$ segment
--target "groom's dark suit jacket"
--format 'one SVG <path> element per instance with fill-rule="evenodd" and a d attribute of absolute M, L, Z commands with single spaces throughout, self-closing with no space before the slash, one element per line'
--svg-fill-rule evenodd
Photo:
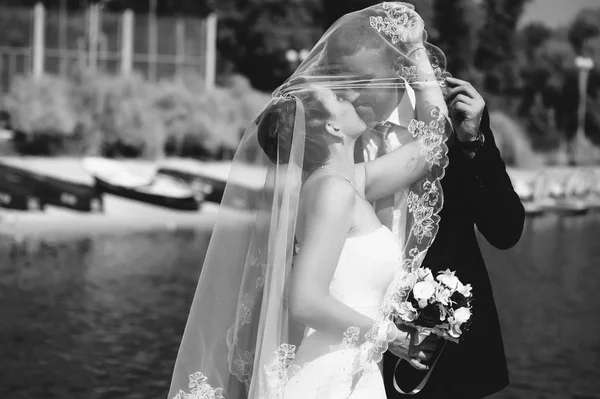
<path fill-rule="evenodd" d="M 460 399 L 482 398 L 507 387 L 509 381 L 502 337 L 497 312 L 487 271 L 476 238 L 475 225 L 490 244 L 499 249 L 508 249 L 517 243 L 520 238 L 524 223 L 524 209 L 512 186 L 490 128 L 488 112 L 486 108 L 480 127 L 485 136 L 485 144 L 471 160 L 461 161 L 457 147 L 452 147 L 449 153 L 450 162 L 442 182 L 444 197 L 444 207 L 440 213 L 441 219 L 437 236 L 429 250 L 423 264 L 435 273 L 448 268 L 457 271 L 457 276 L 464 284 L 469 283 L 473 286 L 472 324 L 458 345 L 449 341 L 441 353 L 440 358 L 425 388 L 411 398 Z M 396 392 L 392 384 L 392 375 L 397 358 L 388 351 L 384 357 L 384 377 L 388 399 L 407 397 Z M 396 376 L 400 380 L 411 376 L 406 374 Z M 415 378 L 423 378 L 422 372 L 417 372 Z"/>

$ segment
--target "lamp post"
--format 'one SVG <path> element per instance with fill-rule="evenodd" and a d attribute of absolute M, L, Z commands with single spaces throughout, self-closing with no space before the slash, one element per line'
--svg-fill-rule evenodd
<path fill-rule="evenodd" d="M 579 100 L 577 112 L 577 128 L 574 140 L 577 145 L 580 146 L 584 145 L 585 141 L 585 121 L 586 113 L 587 91 L 589 72 L 594 66 L 593 60 L 591 58 L 583 56 L 577 56 L 575 59 L 575 65 L 578 70 L 578 82 Z"/>

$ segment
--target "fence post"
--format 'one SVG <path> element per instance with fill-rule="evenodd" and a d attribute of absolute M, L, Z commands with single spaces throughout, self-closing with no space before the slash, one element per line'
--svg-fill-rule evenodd
<path fill-rule="evenodd" d="M 44 55 L 45 41 L 45 9 L 43 3 L 37 3 L 34 7 L 33 51 L 32 67 L 33 71 L 32 72 L 34 77 L 38 78 L 42 76 L 44 72 L 44 61 L 45 53 Z"/>
<path fill-rule="evenodd" d="M 184 64 L 185 60 L 185 50 L 186 46 L 185 28 L 185 22 L 178 16 L 175 23 L 176 59 L 176 74 L 179 75 L 181 74 L 182 65 Z"/>
<path fill-rule="evenodd" d="M 61 76 L 65 76 L 67 72 L 67 68 L 69 63 L 68 58 L 67 25 L 67 9 L 66 4 L 67 0 L 60 0 L 59 9 L 59 73 Z"/>
<path fill-rule="evenodd" d="M 129 75 L 132 70 L 133 48 L 133 38 L 134 16 L 134 12 L 130 9 L 128 9 L 123 12 L 122 19 L 122 32 L 121 55 L 121 75 Z"/>
<path fill-rule="evenodd" d="M 150 0 L 150 8 L 148 16 L 148 76 L 151 81 L 156 81 L 157 46 L 157 20 L 156 14 L 157 0 Z"/>
<path fill-rule="evenodd" d="M 96 72 L 98 64 L 98 52 L 100 20 L 99 19 L 99 3 L 94 4 L 90 5 L 89 10 L 90 14 L 89 41 L 89 68 L 92 72 Z"/>
<path fill-rule="evenodd" d="M 211 90 L 214 88 L 216 71 L 216 49 L 217 27 L 217 17 L 215 13 L 211 13 L 206 20 L 206 43 L 205 66 L 205 84 L 207 90 Z"/>

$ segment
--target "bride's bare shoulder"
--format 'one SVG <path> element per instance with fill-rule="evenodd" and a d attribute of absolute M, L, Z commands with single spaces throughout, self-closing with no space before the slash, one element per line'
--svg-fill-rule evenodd
<path fill-rule="evenodd" d="M 341 211 L 346 211 L 350 210 L 354 207 L 355 197 L 355 192 L 353 187 L 345 180 L 337 176 L 324 172 L 317 171 L 312 174 L 304 183 L 301 190 L 300 199 L 300 205 L 304 212 L 308 211 L 331 212 L 335 214 Z"/>
<path fill-rule="evenodd" d="M 297 235 L 301 243 L 305 238 L 305 234 L 310 231 L 326 235 L 331 234 L 344 236 L 354 223 L 354 215 L 355 195 L 354 188 L 347 182 L 341 178 L 324 173 L 319 173 L 309 177 L 303 184 L 300 195 L 297 223 Z"/>

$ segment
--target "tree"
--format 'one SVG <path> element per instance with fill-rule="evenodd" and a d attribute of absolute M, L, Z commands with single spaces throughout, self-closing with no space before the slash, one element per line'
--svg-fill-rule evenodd
<path fill-rule="evenodd" d="M 433 22 L 436 33 L 432 40 L 435 45 L 441 48 L 447 57 L 448 69 L 454 76 L 464 78 L 470 80 L 470 71 L 473 64 L 477 41 L 477 33 L 480 28 L 476 16 L 478 12 L 478 7 L 470 0 L 436 0 L 433 9 L 434 13 Z"/>
<path fill-rule="evenodd" d="M 540 148 L 545 148 L 556 146 L 559 141 L 558 136 L 573 133 L 571 127 L 576 115 L 577 99 L 577 85 L 573 83 L 574 72 L 573 67 L 574 52 L 566 37 L 558 32 L 552 32 L 550 37 L 540 41 L 546 34 L 538 35 L 543 30 L 525 28 L 520 34 L 520 71 L 523 82 L 518 113 L 523 119 L 532 139 L 534 146 Z M 529 36 L 532 32 L 536 33 Z"/>
<path fill-rule="evenodd" d="M 570 46 L 563 40 L 553 38 L 554 32 L 545 25 L 538 23 L 530 23 L 517 32 L 518 40 L 517 61 L 519 65 L 520 76 L 523 82 L 521 100 L 518 111 L 521 116 L 527 116 L 535 102 L 541 94 L 545 104 L 554 101 L 552 93 L 556 92 L 558 85 L 554 85 L 553 90 L 548 87 L 550 79 L 560 77 L 563 69 L 559 64 L 564 60 L 564 48 L 568 53 Z M 542 93 L 548 94 L 547 98 Z"/>
<path fill-rule="evenodd" d="M 381 3 L 381 0 L 322 0 L 325 18 L 323 18 L 323 28 L 325 29 L 329 28 L 332 24 L 345 14 L 366 8 L 373 5 Z M 433 18 L 433 4 L 434 0 L 405 0 L 404 2 L 413 4 L 416 10 L 424 20 L 429 34 L 435 36 L 435 31 L 431 31 Z"/>
<path fill-rule="evenodd" d="M 321 5 L 320 0 L 297 0 L 292 2 L 285 0 L 228 0 L 219 2 L 216 9 L 219 16 L 219 30 L 217 47 L 220 55 L 220 71 L 237 72 L 248 77 L 256 88 L 270 91 L 279 85 L 290 75 L 294 66 L 287 61 L 285 54 L 288 49 L 311 49 L 323 32 Z"/>
<path fill-rule="evenodd" d="M 577 53 L 582 51 L 584 43 L 587 39 L 591 38 L 600 34 L 600 9 L 584 9 L 579 12 L 569 28 L 568 34 L 569 40 Z"/>
<path fill-rule="evenodd" d="M 380 2 L 376 0 L 322 0 L 324 14 L 323 23 L 323 28 L 325 29 L 329 28 L 332 24 L 345 14 L 359 10 L 373 5 Z"/>
<path fill-rule="evenodd" d="M 600 63 L 600 35 L 588 36 L 594 29 L 587 29 L 588 34 L 579 36 L 575 42 L 573 32 L 586 32 L 581 18 L 576 18 L 570 27 L 553 31 L 541 24 L 532 24 L 525 27 L 519 32 L 519 62 L 523 84 L 519 112 L 538 147 L 546 147 L 550 144 L 556 144 L 558 135 L 569 139 L 574 136 L 577 128 L 577 111 L 580 98 L 578 83 L 578 72 L 573 63 L 578 53 L 592 57 L 596 63 Z M 588 106 L 585 121 L 586 132 L 594 142 L 600 142 L 600 119 L 594 111 L 599 105 L 598 96 L 600 81 L 597 69 L 591 71 L 587 89 Z"/>
<path fill-rule="evenodd" d="M 484 87 L 489 93 L 502 94 L 514 93 L 517 87 L 518 73 L 518 68 L 515 62 L 516 39 L 516 27 L 525 5 L 530 0 L 484 0 L 485 24 L 480 33 L 480 42 L 475 57 L 475 65 L 486 74 L 484 82 Z"/>
<path fill-rule="evenodd" d="M 547 26 L 538 22 L 532 22 L 522 28 L 520 32 L 518 32 L 519 43 L 521 43 L 521 48 L 525 51 L 525 55 L 532 56 L 536 50 L 546 42 L 553 35 L 553 31 Z"/>

